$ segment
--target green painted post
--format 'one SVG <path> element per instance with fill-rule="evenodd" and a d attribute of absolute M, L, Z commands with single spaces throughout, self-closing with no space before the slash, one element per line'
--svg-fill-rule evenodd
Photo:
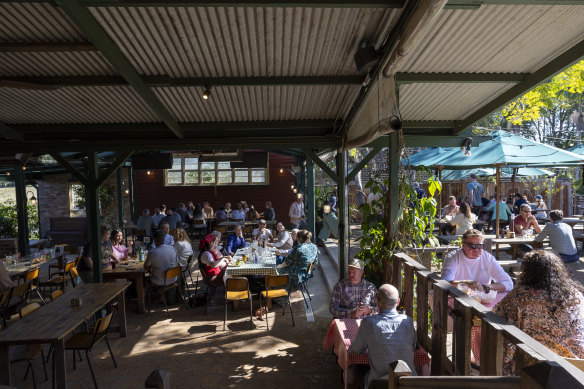
<path fill-rule="evenodd" d="M 338 233 L 339 273 L 339 278 L 344 280 L 346 272 L 346 264 L 348 259 L 349 231 L 350 227 L 349 222 L 349 213 L 347 170 L 347 161 L 346 152 L 338 152 L 336 156 L 336 166 L 338 194 L 338 202 L 339 218 Z"/>
<path fill-rule="evenodd" d="M 102 268 L 102 257 L 100 241 L 100 221 L 101 221 L 99 208 L 97 180 L 99 175 L 98 173 L 97 156 L 97 152 L 89 152 L 88 157 L 87 171 L 88 184 L 86 187 L 86 213 L 88 221 L 90 237 L 92 252 L 94 276 L 94 282 L 99 283 L 103 283 Z"/>
<path fill-rule="evenodd" d="M 313 161 L 309 157 L 306 160 L 307 186 L 307 194 L 306 198 L 307 204 L 305 211 L 307 217 L 307 221 L 309 229 L 313 236 L 313 242 L 316 242 L 315 225 L 315 183 L 314 179 L 315 169 Z"/>
<path fill-rule="evenodd" d="M 120 227 L 124 227 L 124 190 L 122 180 L 122 167 L 117 168 L 117 181 L 118 213 L 118 223 Z"/>
<path fill-rule="evenodd" d="M 132 166 L 131 165 L 128 169 L 128 174 L 130 193 L 130 209 L 131 219 L 134 223 L 136 222 L 138 217 L 137 212 L 135 205 L 135 191 L 136 173 Z"/>
<path fill-rule="evenodd" d="M 17 213 L 18 231 L 18 248 L 22 256 L 30 254 L 29 241 L 29 233 L 27 211 L 27 198 L 25 184 L 25 174 L 21 166 L 16 166 L 14 169 L 15 189 Z"/>
<path fill-rule="evenodd" d="M 400 155 L 399 132 L 393 132 L 389 134 L 388 157 L 388 163 L 389 187 L 386 195 L 389 197 L 390 210 L 386 216 L 388 219 L 387 224 L 389 227 L 388 229 L 389 241 L 391 241 L 397 233 L 397 220 L 400 202 L 399 199 L 400 194 L 399 185 L 399 171 Z M 391 273 L 387 270 L 385 273 L 386 278 L 385 282 L 389 283 L 390 281 L 387 276 Z M 391 269 L 390 264 L 391 258 L 387 258 L 388 269 Z"/>

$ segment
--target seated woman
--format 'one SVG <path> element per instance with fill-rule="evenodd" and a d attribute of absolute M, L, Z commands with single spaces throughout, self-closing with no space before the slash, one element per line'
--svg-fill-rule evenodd
<path fill-rule="evenodd" d="M 77 269 L 80 277 L 84 283 L 92 283 L 94 278 L 93 271 L 93 264 L 91 240 L 88 240 L 83 247 L 82 257 L 77 265 Z M 102 270 L 111 269 L 110 264 L 110 260 L 112 256 L 112 245 L 110 240 L 111 230 L 105 225 L 101 225 L 100 230 L 100 246 L 102 257 Z"/>
<path fill-rule="evenodd" d="M 449 221 L 449 225 L 450 224 L 456 227 L 455 235 L 461 235 L 468 230 L 472 229 L 474 224 L 477 220 L 476 215 L 472 214 L 470 206 L 466 203 L 462 203 L 460 206 L 460 211 L 453 219 Z"/>
<path fill-rule="evenodd" d="M 277 268 L 278 274 L 288 274 L 290 277 L 290 290 L 293 291 L 299 288 L 300 283 L 304 282 L 309 278 L 308 271 L 311 262 L 315 260 L 315 266 L 318 261 L 318 250 L 317 246 L 311 243 L 312 234 L 306 230 L 300 230 L 297 234 L 298 245 L 294 247 L 281 265 Z"/>
<path fill-rule="evenodd" d="M 231 219 L 234 220 L 240 220 L 245 221 L 245 213 L 242 209 L 242 207 L 241 203 L 237 203 L 239 204 L 236 204 L 235 208 L 236 209 L 231 212 Z"/>
<path fill-rule="evenodd" d="M 114 229 L 111 234 L 111 238 L 110 239 L 112 243 L 112 262 L 120 263 L 122 261 L 127 261 L 132 253 L 132 246 L 133 242 L 131 240 L 129 243 L 129 248 L 121 244 L 123 238 L 123 234 L 121 230 Z"/>
<path fill-rule="evenodd" d="M 188 263 L 188 259 L 193 253 L 192 245 L 188 236 L 187 232 L 182 228 L 177 228 L 174 235 L 174 240 L 175 242 L 174 247 L 176 251 L 177 255 L 178 262 L 184 272 Z"/>
<path fill-rule="evenodd" d="M 584 358 L 584 287 L 579 283 L 573 280 L 559 257 L 553 253 L 541 250 L 535 250 L 525 255 L 521 264 L 521 272 L 516 287 L 493 308 L 494 312 L 561 356 L 573 358 Z M 514 355 L 515 347 L 511 345 L 505 350 L 503 371 L 505 375 L 516 375 Z"/>
<path fill-rule="evenodd" d="M 245 220 L 251 221 L 255 221 L 259 219 L 260 217 L 259 213 L 258 213 L 253 205 L 251 205 L 248 212 L 246 214 Z"/>
<path fill-rule="evenodd" d="M 547 210 L 547 207 L 541 195 L 537 195 L 533 198 L 535 199 L 535 205 L 534 203 L 535 210 Z M 539 212 L 535 212 L 535 215 L 536 219 L 540 220 L 540 219 L 544 220 L 548 218 L 547 212 L 541 211 L 537 211 Z"/>
<path fill-rule="evenodd" d="M 280 250 L 288 250 L 293 248 L 294 241 L 291 235 L 286 230 L 284 226 L 281 222 L 277 222 L 276 229 L 277 232 L 274 241 L 265 244 L 269 247 L 274 247 Z M 278 255 L 276 260 L 276 264 L 278 265 L 283 262 L 284 258 L 282 255 Z"/>
<path fill-rule="evenodd" d="M 198 257 L 199 265 L 205 274 L 208 283 L 212 286 L 220 286 L 224 285 L 224 274 L 229 262 L 229 257 L 217 258 L 214 252 L 216 250 L 218 242 L 216 238 L 213 234 L 208 234 L 200 241 L 200 252 Z"/>

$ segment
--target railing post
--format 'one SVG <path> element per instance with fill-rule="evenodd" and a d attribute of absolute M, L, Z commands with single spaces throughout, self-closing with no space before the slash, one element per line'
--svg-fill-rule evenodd
<path fill-rule="evenodd" d="M 491 322 L 487 317 L 483 317 L 481 328 L 480 374 L 484 376 L 502 376 L 502 371 L 504 347 L 502 328 L 496 324 Z"/>
<path fill-rule="evenodd" d="M 433 298 L 432 321 L 432 352 L 431 375 L 441 376 L 444 372 L 446 367 L 446 355 L 447 327 L 448 305 L 448 293 L 440 287 L 441 282 L 439 281 L 433 285 Z"/>
<path fill-rule="evenodd" d="M 414 295 L 414 268 L 410 265 L 404 262 L 404 283 L 402 295 L 404 296 L 404 300 L 402 303 L 405 309 L 406 313 L 409 317 L 413 317 Z M 398 259 L 394 257 L 394 262 Z"/>
<path fill-rule="evenodd" d="M 454 311 L 455 315 L 453 339 L 453 356 L 455 375 L 461 376 L 470 374 L 471 335 L 472 317 L 472 311 L 470 307 L 458 299 L 454 299 Z"/>
<path fill-rule="evenodd" d="M 392 280 L 391 284 L 401 293 L 402 289 L 402 282 L 401 275 L 402 263 L 400 259 L 400 258 L 394 256 L 392 259 Z"/>
<path fill-rule="evenodd" d="M 416 271 L 417 283 L 416 287 L 417 305 L 417 335 L 418 343 L 422 345 L 428 352 L 431 352 L 428 341 L 428 278 L 426 272 Z"/>

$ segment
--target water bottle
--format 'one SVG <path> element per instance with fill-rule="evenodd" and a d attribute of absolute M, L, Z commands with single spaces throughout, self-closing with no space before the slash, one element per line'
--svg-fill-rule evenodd
<path fill-rule="evenodd" d="M 139 260 L 140 262 L 144 262 L 144 252 L 141 246 L 139 249 Z"/>

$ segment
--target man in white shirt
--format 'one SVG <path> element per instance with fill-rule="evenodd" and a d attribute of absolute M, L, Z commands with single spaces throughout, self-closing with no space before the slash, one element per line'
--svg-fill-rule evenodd
<path fill-rule="evenodd" d="M 498 292 L 509 292 L 513 287 L 513 283 L 509 275 L 504 271 L 495 258 L 495 257 L 483 250 L 484 245 L 483 243 L 484 237 L 482 233 L 475 229 L 469 229 L 462 235 L 462 248 L 448 254 L 444 260 L 442 270 L 442 278 L 454 284 L 463 283 L 468 285 L 470 289 L 487 292 L 494 290 Z"/>
<path fill-rule="evenodd" d="M 302 194 L 299 193 L 297 196 L 296 201 L 291 204 L 289 212 L 290 224 L 294 226 L 294 228 L 298 227 L 299 222 L 303 220 L 305 216 L 304 211 L 304 206 Z"/>
<path fill-rule="evenodd" d="M 152 273 L 151 282 L 156 285 L 165 285 L 165 271 L 177 266 L 177 253 L 173 246 L 168 245 L 164 243 L 165 237 L 165 233 L 161 230 L 157 230 L 154 234 L 154 243 L 156 244 L 156 248 L 149 251 L 147 258 L 144 264 L 144 269 L 151 269 Z M 170 279 L 166 280 L 166 284 L 172 284 L 178 279 L 175 277 Z"/>
<path fill-rule="evenodd" d="M 260 219 L 259 222 L 259 227 L 253 230 L 252 234 L 253 240 L 257 240 L 260 244 L 264 242 L 268 242 L 272 238 L 272 234 L 270 229 L 266 228 L 266 222 L 264 219 Z"/>

